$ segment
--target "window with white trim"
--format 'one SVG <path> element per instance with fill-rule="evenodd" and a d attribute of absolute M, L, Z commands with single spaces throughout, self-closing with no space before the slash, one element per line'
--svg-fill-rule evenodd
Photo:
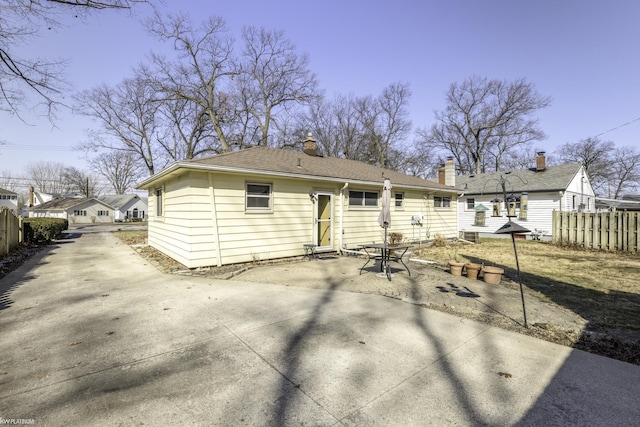
<path fill-rule="evenodd" d="M 467 201 L 466 207 L 467 205 L 467 210 L 473 210 L 475 207 L 475 199 L 473 198 L 467 198 L 466 203 Z"/>
<path fill-rule="evenodd" d="M 163 216 L 163 189 L 159 188 L 155 190 L 156 215 L 157 216 L 159 217 Z"/>
<path fill-rule="evenodd" d="M 437 208 L 450 208 L 451 206 L 451 197 L 449 196 L 434 196 L 434 207 Z"/>
<path fill-rule="evenodd" d="M 100 216 L 109 216 L 110 214 L 108 210 L 98 210 L 97 215 Z"/>
<path fill-rule="evenodd" d="M 246 183 L 246 203 L 245 207 L 247 211 L 271 211 L 272 207 L 272 185 L 264 183 Z"/>
<path fill-rule="evenodd" d="M 396 209 L 402 209 L 404 206 L 404 193 L 402 192 L 395 192 L 394 196 L 395 198 L 395 205 Z"/>
<path fill-rule="evenodd" d="M 73 213 L 74 216 L 86 216 L 86 210 L 74 210 Z"/>
<path fill-rule="evenodd" d="M 371 192 L 371 191 L 349 190 L 349 207 L 368 207 L 377 208 L 378 206 L 379 193 L 376 191 Z"/>

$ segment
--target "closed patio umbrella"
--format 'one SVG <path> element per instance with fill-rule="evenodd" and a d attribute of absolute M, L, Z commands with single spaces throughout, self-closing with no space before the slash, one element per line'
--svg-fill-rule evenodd
<path fill-rule="evenodd" d="M 391 280 L 391 275 L 390 268 L 388 264 L 388 249 L 386 248 L 387 244 L 387 232 L 391 222 L 390 206 L 391 202 L 391 182 L 389 178 L 385 178 L 382 193 L 382 208 L 379 215 L 378 222 L 384 229 L 384 243 L 385 249 L 383 249 L 383 258 L 381 267 L 384 269 L 388 279 Z"/>
<path fill-rule="evenodd" d="M 378 222 L 381 227 L 385 228 L 385 245 L 386 243 L 386 229 L 390 226 L 391 220 L 390 208 L 391 200 L 391 182 L 389 178 L 385 178 L 383 187 L 382 196 L 382 207 L 381 211 L 379 215 Z"/>

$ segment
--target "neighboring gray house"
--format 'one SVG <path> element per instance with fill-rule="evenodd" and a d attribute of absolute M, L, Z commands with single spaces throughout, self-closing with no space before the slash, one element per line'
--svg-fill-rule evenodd
<path fill-rule="evenodd" d="M 134 194 L 126 194 L 124 195 L 107 195 L 98 197 L 99 200 L 113 207 L 114 211 L 114 222 L 140 221 L 146 221 L 148 214 L 147 201 Z"/>
<path fill-rule="evenodd" d="M 488 173 L 472 176 L 453 176 L 455 183 L 448 182 L 462 193 L 458 205 L 458 227 L 461 232 L 477 232 L 482 237 L 497 237 L 493 233 L 507 222 L 507 208 L 502 185 L 504 181 L 507 198 L 511 198 L 512 220 L 529 230 L 535 235 L 552 237 L 552 214 L 554 210 L 592 212 L 596 211 L 595 195 L 586 172 L 581 164 L 569 164 L 554 166 L 546 166 L 545 152 L 539 152 L 536 161 L 536 167 L 529 169 L 516 170 L 509 172 Z M 452 161 L 447 165 L 449 171 L 453 166 Z M 442 174 L 451 179 L 452 174 Z"/>
<path fill-rule="evenodd" d="M 66 219 L 71 223 L 108 223 L 114 221 L 114 208 L 111 206 L 95 198 L 57 198 L 28 209 L 29 211 L 29 217 L 39 217 L 62 218 Z"/>

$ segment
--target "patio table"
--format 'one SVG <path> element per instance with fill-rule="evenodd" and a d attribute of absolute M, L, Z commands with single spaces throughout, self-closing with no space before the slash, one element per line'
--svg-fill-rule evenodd
<path fill-rule="evenodd" d="M 360 275 L 371 260 L 380 261 L 380 271 L 386 273 L 388 280 L 391 280 L 391 276 L 390 261 L 397 262 L 403 265 L 410 277 L 411 273 L 407 265 L 403 262 L 402 258 L 411 246 L 412 245 L 392 245 L 381 243 L 377 244 L 374 243 L 359 245 L 367 254 L 367 260 L 360 270 Z"/>

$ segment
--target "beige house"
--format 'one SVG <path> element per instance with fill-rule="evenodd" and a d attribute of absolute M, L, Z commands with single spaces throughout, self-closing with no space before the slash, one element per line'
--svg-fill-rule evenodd
<path fill-rule="evenodd" d="M 114 208 L 111 206 L 95 198 L 56 198 L 38 205 L 29 209 L 29 217 L 38 217 L 61 218 L 66 219 L 72 224 L 109 223 L 114 221 Z"/>
<path fill-rule="evenodd" d="M 341 252 L 350 249 L 357 249 L 359 244 L 384 241 L 384 231 L 377 222 L 381 206 L 381 192 L 385 176 L 390 178 L 392 185 L 391 232 L 402 233 L 406 241 L 425 240 L 439 234 L 448 237 L 457 237 L 457 190 L 434 182 L 351 160 L 318 156 L 313 139 L 305 141 L 305 152 L 257 147 L 206 158 L 178 162 L 141 183 L 137 188 L 148 190 L 149 217 L 148 222 L 149 244 L 190 268 L 238 263 L 304 255 L 304 244 L 313 244 L 318 251 Z"/>

